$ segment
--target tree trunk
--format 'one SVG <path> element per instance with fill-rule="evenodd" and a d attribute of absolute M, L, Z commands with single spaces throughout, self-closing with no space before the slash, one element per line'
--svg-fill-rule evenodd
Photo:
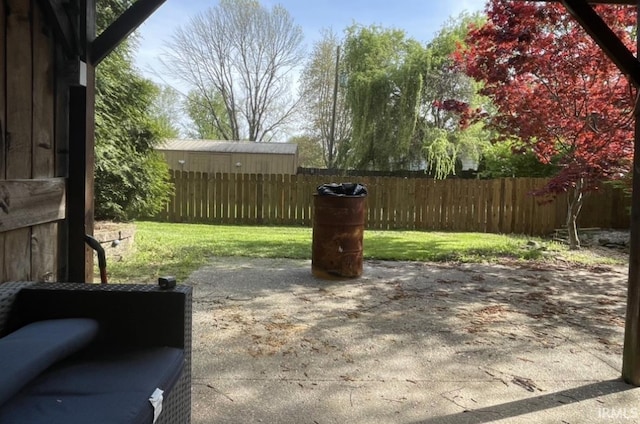
<path fill-rule="evenodd" d="M 584 184 L 584 180 L 580 179 L 576 182 L 576 186 L 568 192 L 567 203 L 568 209 L 566 222 L 568 234 L 569 248 L 571 250 L 576 250 L 580 249 L 580 242 L 578 234 L 577 219 L 582 208 L 584 195 L 582 191 Z"/>

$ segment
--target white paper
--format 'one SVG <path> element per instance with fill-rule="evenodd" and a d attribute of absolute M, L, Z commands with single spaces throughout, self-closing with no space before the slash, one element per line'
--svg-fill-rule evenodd
<path fill-rule="evenodd" d="M 154 416 L 153 423 L 155 424 L 162 410 L 163 394 L 163 390 L 156 388 L 149 399 L 150 402 L 154 409 Z"/>

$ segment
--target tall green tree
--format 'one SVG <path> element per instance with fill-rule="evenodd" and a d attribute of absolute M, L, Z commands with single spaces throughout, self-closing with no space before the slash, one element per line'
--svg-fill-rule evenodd
<path fill-rule="evenodd" d="M 346 29 L 345 52 L 345 66 L 348 76 L 347 102 L 352 114 L 352 137 L 348 149 L 347 164 L 351 167 L 362 169 L 392 170 L 405 168 L 410 160 L 409 154 L 418 114 L 418 106 L 422 84 L 422 68 L 420 64 L 423 54 L 423 49 L 417 41 L 407 38 L 403 30 L 387 29 L 376 26 L 364 27 L 355 25 Z"/>
<path fill-rule="evenodd" d="M 172 138 L 176 138 L 180 135 L 183 124 L 183 102 L 181 93 L 169 85 L 159 85 L 157 88 L 157 94 L 149 109 L 151 117 L 157 121 L 161 128 L 162 135 Z"/>
<path fill-rule="evenodd" d="M 225 105 L 221 96 L 214 90 L 203 92 L 196 90 L 191 90 L 187 96 L 184 103 L 185 110 L 190 122 L 186 132 L 188 137 L 198 139 L 221 140 L 225 139 L 226 135 L 231 133 L 231 125 L 225 112 Z"/>
<path fill-rule="evenodd" d="M 486 111 L 491 108 L 490 101 L 478 94 L 481 86 L 470 77 L 456 68 L 452 55 L 460 45 L 464 43 L 470 25 L 483 23 L 484 18 L 477 14 L 473 15 L 462 14 L 456 18 L 450 19 L 426 47 L 426 54 L 423 89 L 421 93 L 421 111 L 419 116 L 416 134 L 417 142 L 421 147 L 428 170 L 440 179 L 455 173 L 457 164 L 463 159 L 478 163 L 484 149 L 489 147 L 490 132 L 485 129 L 482 123 L 464 122 L 466 110 L 480 108 Z"/>
<path fill-rule="evenodd" d="M 150 81 L 140 77 L 132 64 L 133 41 L 125 41 L 96 68 L 96 119 L 95 215 L 97 219 L 129 220 L 136 217 L 155 214 L 162 206 L 172 191 L 166 162 L 152 149 L 162 138 L 169 135 L 161 122 L 152 115 L 151 107 L 160 90 Z M 125 0 L 106 0 L 97 3 L 97 17 L 98 31 L 103 30 L 133 2 Z"/>
<path fill-rule="evenodd" d="M 346 72 L 340 48 L 340 41 L 335 33 L 329 30 L 323 30 L 321 39 L 314 44 L 310 57 L 301 73 L 300 82 L 301 107 L 308 123 L 306 128 L 309 138 L 319 140 L 322 149 L 324 164 L 327 168 L 340 167 L 342 158 L 338 154 L 343 143 L 348 141 L 351 135 L 351 117 L 346 100 Z"/>
<path fill-rule="evenodd" d="M 309 168 L 322 168 L 324 165 L 323 151 L 321 145 L 318 140 L 313 138 L 308 135 L 293 136 L 289 141 L 289 143 L 297 144 L 298 148 L 298 162 L 299 166 Z"/>
<path fill-rule="evenodd" d="M 535 153 L 531 148 L 515 138 L 511 139 L 498 141 L 483 149 L 479 170 L 479 176 L 486 179 L 517 177 L 551 177 L 558 172 L 557 159 L 554 158 L 550 163 L 543 163 L 539 161 Z"/>

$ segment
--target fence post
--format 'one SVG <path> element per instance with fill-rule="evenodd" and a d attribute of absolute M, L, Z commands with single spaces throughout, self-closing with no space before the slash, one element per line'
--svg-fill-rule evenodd
<path fill-rule="evenodd" d="M 264 199 L 263 182 L 263 174 L 257 174 L 256 177 L 256 222 L 259 226 L 263 224 L 263 203 Z"/>

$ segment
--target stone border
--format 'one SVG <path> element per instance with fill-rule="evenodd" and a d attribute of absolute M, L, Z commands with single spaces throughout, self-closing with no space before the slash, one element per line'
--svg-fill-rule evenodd
<path fill-rule="evenodd" d="M 105 221 L 95 222 L 94 236 L 100 243 L 105 250 L 105 253 L 108 260 L 120 261 L 132 251 L 135 239 L 136 228 L 135 223 L 124 223 Z"/>

